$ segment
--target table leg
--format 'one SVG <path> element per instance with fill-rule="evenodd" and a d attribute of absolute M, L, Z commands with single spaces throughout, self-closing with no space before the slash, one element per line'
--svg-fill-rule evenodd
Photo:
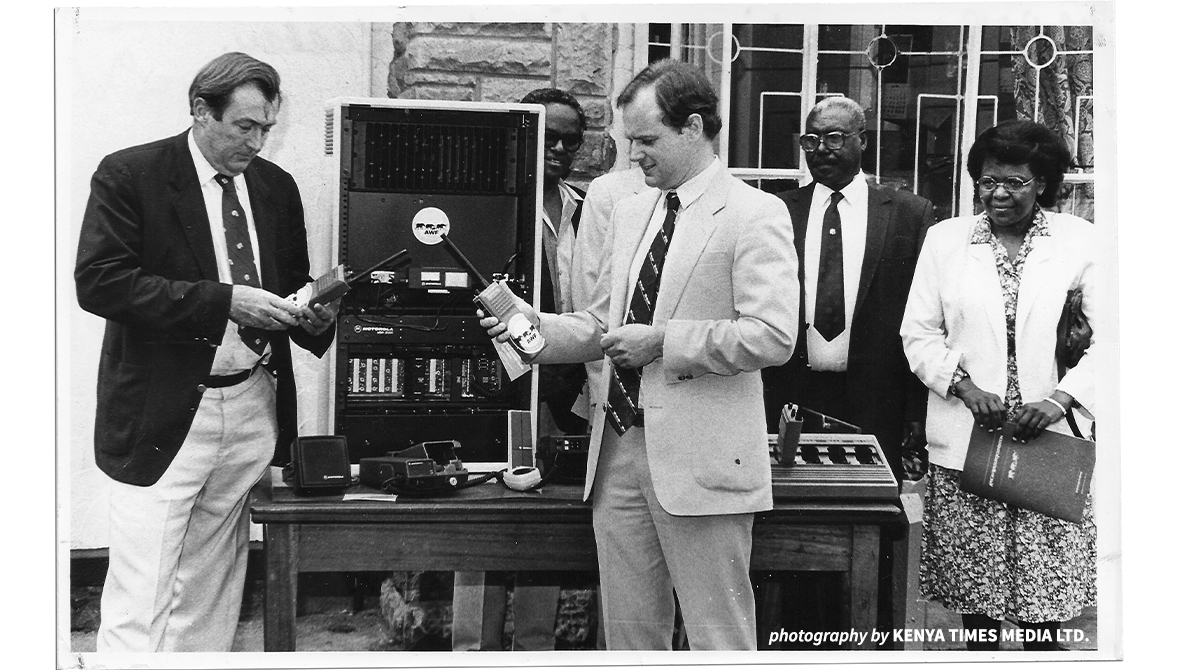
<path fill-rule="evenodd" d="M 296 651 L 296 595 L 298 580 L 298 526 L 294 524 L 264 524 L 266 563 L 265 601 L 264 616 L 264 651 Z"/>
<path fill-rule="evenodd" d="M 919 493 L 902 493 L 901 500 L 906 516 L 906 530 L 894 544 L 893 554 L 894 560 L 892 577 L 894 586 L 894 626 L 913 629 L 924 629 L 926 625 L 925 601 L 921 597 L 919 578 L 919 567 L 921 551 L 923 499 Z M 912 642 L 896 642 L 892 648 L 910 650 L 922 650 L 923 644 L 920 640 Z"/>
<path fill-rule="evenodd" d="M 878 565 L 880 549 L 880 527 L 875 525 L 855 525 L 853 529 L 851 563 L 849 576 L 851 628 L 856 631 L 870 635 L 876 626 L 878 587 Z M 873 649 L 874 645 L 867 641 L 860 649 Z M 849 648 L 854 648 L 850 643 Z"/>

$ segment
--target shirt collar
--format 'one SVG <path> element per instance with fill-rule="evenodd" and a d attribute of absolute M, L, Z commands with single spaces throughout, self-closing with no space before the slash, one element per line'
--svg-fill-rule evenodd
<path fill-rule="evenodd" d="M 991 227 L 991 221 L 987 213 L 983 212 L 979 216 L 973 229 L 970 244 L 989 244 L 994 237 Z M 1051 236 L 1048 219 L 1039 205 L 1034 205 L 1033 223 L 1026 233 L 1025 240 L 1042 236 L 1047 237 Z"/>
<path fill-rule="evenodd" d="M 219 173 L 207 160 L 201 152 L 195 141 L 191 128 L 188 133 L 187 141 L 197 174 L 198 180 L 198 184 L 203 187 L 215 178 Z"/>
<path fill-rule="evenodd" d="M 851 182 L 839 190 L 844 199 L 848 201 L 851 206 L 858 206 L 867 204 L 868 186 L 866 178 L 863 172 L 858 172 L 853 178 Z M 812 201 L 822 203 L 827 202 L 834 190 L 817 181 L 815 185 L 815 193 Z"/>
<path fill-rule="evenodd" d="M 686 208 L 702 195 L 721 168 L 720 160 L 715 156 L 713 161 L 702 171 L 673 190 L 677 193 L 681 209 Z M 662 197 L 666 196 L 668 191 L 664 191 Z"/>
<path fill-rule="evenodd" d="M 567 205 L 571 202 L 578 203 L 582 201 L 583 197 L 576 191 L 564 180 L 559 180 L 558 187 L 563 203 L 563 207 Z"/>

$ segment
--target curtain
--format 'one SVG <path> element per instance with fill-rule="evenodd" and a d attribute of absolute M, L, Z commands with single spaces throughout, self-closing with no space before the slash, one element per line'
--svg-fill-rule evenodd
<path fill-rule="evenodd" d="M 1075 153 L 1076 165 L 1088 172 L 1093 169 L 1093 103 L 1084 97 L 1093 95 L 1093 52 L 1092 28 L 1088 26 L 1022 26 L 1009 28 L 1013 49 L 1021 50 L 1040 34 L 1052 41 L 1036 39 L 1028 56 L 1037 64 L 1049 63 L 1041 68 L 1038 87 L 1038 70 L 1023 55 L 1012 58 L 1013 86 L 1017 117 L 1040 122 L 1055 130 Z M 1065 184 L 1059 196 L 1059 209 L 1093 221 L 1093 188 L 1091 184 Z"/>

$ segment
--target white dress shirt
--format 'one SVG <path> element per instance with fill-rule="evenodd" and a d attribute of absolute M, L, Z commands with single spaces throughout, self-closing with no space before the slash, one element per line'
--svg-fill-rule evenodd
<path fill-rule="evenodd" d="M 836 205 L 841 218 L 845 307 L 845 329 L 829 343 L 814 327 L 807 328 L 807 346 L 809 362 L 814 371 L 846 371 L 852 318 L 857 296 L 866 243 L 868 186 L 863 173 L 858 173 L 851 182 L 840 191 L 844 198 Z M 804 266 L 805 278 L 805 323 L 812 324 L 814 320 L 822 237 L 827 234 L 823 225 L 824 216 L 831 201 L 833 190 L 817 181 L 812 198 L 805 240 Z"/>
<path fill-rule="evenodd" d="M 544 243 L 551 277 L 556 295 L 556 311 L 561 314 L 572 310 L 572 291 L 573 281 L 571 275 L 575 243 L 575 234 L 572 223 L 573 216 L 583 198 L 562 179 L 557 184 L 562 203 L 561 220 L 554 224 L 544 207 L 541 208 L 543 220 L 546 230 Z"/>
<path fill-rule="evenodd" d="M 667 211 L 666 189 L 661 194 L 647 228 L 634 257 L 629 274 L 629 288 L 626 305 L 630 305 L 633 292 L 648 251 L 662 227 Z M 677 219 L 702 195 L 714 177 L 721 168 L 720 160 L 715 157 L 712 163 L 702 171 L 675 189 L 680 204 Z M 674 233 L 666 254 L 671 254 L 676 245 L 676 237 Z"/>
<path fill-rule="evenodd" d="M 193 159 L 205 204 L 218 270 L 218 278 L 221 283 L 232 284 L 227 246 L 222 214 L 222 203 L 223 187 L 214 179 L 218 172 L 205 158 L 197 146 L 190 129 L 188 143 Z M 221 344 L 217 349 L 210 375 L 227 375 L 254 368 L 261 357 L 243 343 L 238 333 L 238 325 L 231 320 L 227 324 Z M 238 199 L 244 211 L 256 266 L 260 276 L 262 272 L 257 233 L 244 176 L 240 175 L 233 178 Z M 266 355 L 270 355 L 268 345 Z"/>

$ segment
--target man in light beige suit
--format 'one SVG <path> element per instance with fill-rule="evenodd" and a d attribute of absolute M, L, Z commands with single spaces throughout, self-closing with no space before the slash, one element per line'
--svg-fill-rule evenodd
<path fill-rule="evenodd" d="M 644 69 L 625 89 L 618 99 L 633 160 L 640 166 L 650 189 L 621 201 L 614 210 L 606 246 L 610 251 L 587 309 L 573 313 L 536 315 L 546 346 L 534 360 L 539 363 L 603 360 L 608 372 L 598 381 L 585 495 L 592 500 L 608 649 L 671 649 L 676 601 L 681 607 L 691 649 L 756 649 L 754 602 L 749 576 L 753 514 L 773 507 L 759 369 L 787 361 L 796 338 L 798 293 L 794 283 L 777 281 L 798 272 L 789 216 L 782 202 L 731 177 L 713 153 L 712 143 L 721 126 L 716 94 L 702 73 L 683 63 L 663 60 Z M 491 334 L 505 340 L 504 326 L 492 317 L 481 321 Z"/>

